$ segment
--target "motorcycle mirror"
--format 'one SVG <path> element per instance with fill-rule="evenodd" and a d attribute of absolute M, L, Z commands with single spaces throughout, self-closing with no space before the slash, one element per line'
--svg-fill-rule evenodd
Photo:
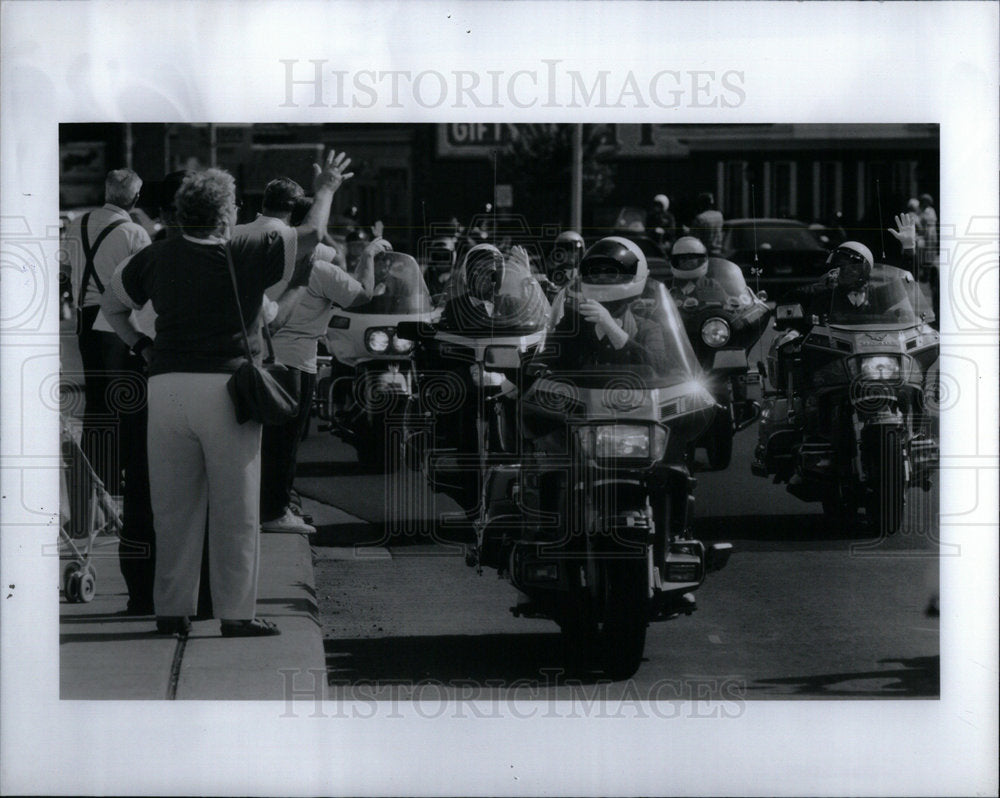
<path fill-rule="evenodd" d="M 485 353 L 485 363 L 486 367 L 505 369 L 516 369 L 521 366 L 520 355 L 516 347 L 500 346 L 491 346 L 486 348 Z"/>
<path fill-rule="evenodd" d="M 396 327 L 396 333 L 398 337 L 407 340 L 418 341 L 432 339 L 436 331 L 434 326 L 426 322 L 414 321 L 400 321 Z"/>
<path fill-rule="evenodd" d="M 757 294 L 758 299 L 761 301 L 766 302 L 768 298 L 768 293 L 764 290 L 760 290 Z"/>

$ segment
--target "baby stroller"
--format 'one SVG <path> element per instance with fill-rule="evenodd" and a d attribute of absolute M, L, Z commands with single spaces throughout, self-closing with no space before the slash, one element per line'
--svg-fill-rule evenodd
<path fill-rule="evenodd" d="M 69 603 L 91 602 L 96 592 L 97 571 L 92 561 L 96 538 L 100 536 L 118 536 L 122 528 L 120 510 L 85 456 L 64 416 L 61 420 L 61 492 L 60 561 L 67 563 L 63 566 L 61 586 Z"/>

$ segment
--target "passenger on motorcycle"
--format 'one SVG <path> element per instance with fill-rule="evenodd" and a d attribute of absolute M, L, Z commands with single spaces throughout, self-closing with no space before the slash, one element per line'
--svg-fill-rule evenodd
<path fill-rule="evenodd" d="M 643 364 L 661 368 L 666 358 L 662 332 L 657 325 L 635 312 L 633 305 L 646 288 L 649 270 L 645 256 L 635 242 L 619 237 L 608 237 L 599 241 L 588 250 L 581 261 L 579 275 L 554 304 L 553 347 L 559 350 L 560 368 L 605 364 Z"/>
<path fill-rule="evenodd" d="M 585 248 L 584 240 L 577 232 L 571 230 L 560 233 L 556 238 L 546 264 L 546 275 L 547 281 L 542 285 L 548 298 L 551 302 L 561 289 L 565 287 L 576 276 Z"/>

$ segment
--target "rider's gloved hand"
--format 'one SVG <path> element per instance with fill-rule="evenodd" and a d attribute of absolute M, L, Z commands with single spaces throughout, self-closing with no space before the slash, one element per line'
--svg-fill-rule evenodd
<path fill-rule="evenodd" d="M 908 213 L 904 213 L 895 216 L 894 220 L 897 230 L 890 228 L 888 230 L 900 243 L 904 251 L 915 249 L 916 243 L 916 216 Z"/>
<path fill-rule="evenodd" d="M 604 305 L 596 301 L 587 299 L 582 301 L 579 305 L 579 310 L 584 319 L 594 324 L 609 340 L 615 349 L 620 349 L 628 342 L 628 335 L 611 315 Z"/>

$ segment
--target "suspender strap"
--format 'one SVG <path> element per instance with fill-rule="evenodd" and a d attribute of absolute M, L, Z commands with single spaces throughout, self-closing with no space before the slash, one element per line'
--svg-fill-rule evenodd
<path fill-rule="evenodd" d="M 92 247 L 89 241 L 88 224 L 91 213 L 87 212 L 81 222 L 81 235 L 85 259 L 85 266 L 78 295 L 78 307 L 82 307 L 89 282 L 92 278 L 100 294 L 104 294 L 104 287 L 97 274 L 94 259 L 100 246 L 108 235 L 115 229 L 125 223 L 125 219 L 117 219 L 104 228 L 98 235 Z"/>

